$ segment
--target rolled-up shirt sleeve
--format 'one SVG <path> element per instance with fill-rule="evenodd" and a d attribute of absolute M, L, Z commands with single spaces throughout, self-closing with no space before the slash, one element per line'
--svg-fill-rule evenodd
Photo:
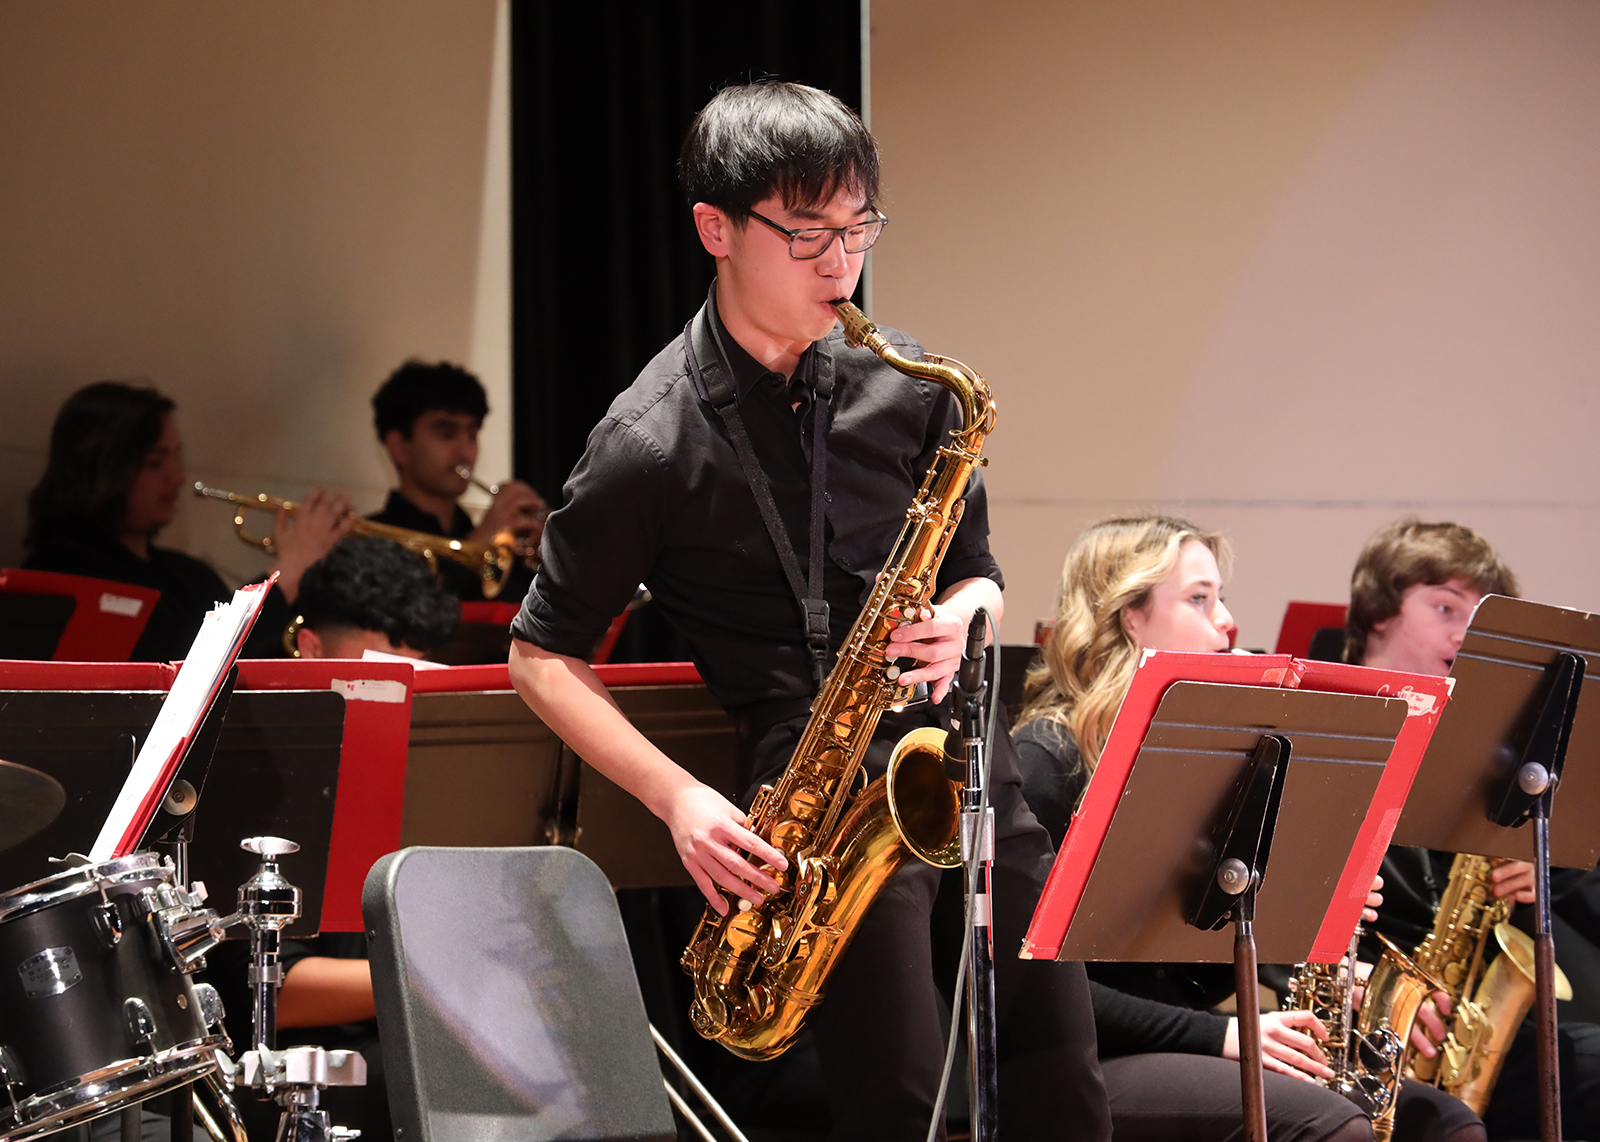
<path fill-rule="evenodd" d="M 643 577 L 652 569 L 670 524 L 667 514 L 671 499 L 664 485 L 671 479 L 665 457 L 655 443 L 632 426 L 608 417 L 591 433 L 587 448 L 565 487 L 566 504 L 550 516 L 541 544 L 542 563 L 511 629 L 514 636 L 554 653 L 587 660 L 613 619 L 630 603 Z"/>

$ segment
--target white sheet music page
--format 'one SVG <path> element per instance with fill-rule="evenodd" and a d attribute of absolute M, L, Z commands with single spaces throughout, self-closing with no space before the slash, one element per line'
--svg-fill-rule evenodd
<path fill-rule="evenodd" d="M 240 652 L 269 591 L 277 577 L 275 572 L 266 582 L 247 585 L 236 592 L 232 600 L 218 605 L 208 613 L 138 754 L 127 779 L 88 856 L 96 864 L 134 851 L 212 702 Z"/>

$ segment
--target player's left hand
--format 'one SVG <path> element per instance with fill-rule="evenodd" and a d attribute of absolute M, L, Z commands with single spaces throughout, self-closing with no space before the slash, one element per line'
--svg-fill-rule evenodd
<path fill-rule="evenodd" d="M 951 681 L 961 662 L 970 616 L 963 615 L 958 609 L 942 604 L 930 604 L 924 607 L 922 620 L 900 626 L 890 634 L 888 653 L 889 658 L 913 658 L 920 664 L 901 674 L 897 683 L 908 686 L 923 682 L 929 682 L 933 703 L 941 702 L 950 688 Z"/>
<path fill-rule="evenodd" d="M 1384 882 L 1381 875 L 1376 875 L 1367 896 L 1366 903 L 1361 915 L 1364 922 L 1375 923 L 1378 919 L 1377 909 L 1383 905 L 1383 897 L 1381 891 Z"/>
<path fill-rule="evenodd" d="M 1535 873 L 1533 864 L 1525 861 L 1507 860 L 1498 864 L 1491 871 L 1491 878 L 1494 883 L 1494 895 L 1498 898 L 1510 898 L 1519 904 L 1532 904 L 1535 900 Z"/>

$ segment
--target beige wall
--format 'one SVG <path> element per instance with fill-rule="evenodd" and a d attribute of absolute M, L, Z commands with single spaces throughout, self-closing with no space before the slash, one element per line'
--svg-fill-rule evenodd
<path fill-rule="evenodd" d="M 369 394 L 409 354 L 465 361 L 485 379 L 492 407 L 480 469 L 492 479 L 510 473 L 507 77 L 503 0 L 249 0 L 221 5 L 205 0 L 54 0 L 0 5 L 0 475 L 0 565 L 19 560 L 23 495 L 42 469 L 44 441 L 59 401 L 84 383 L 108 377 L 147 376 L 178 400 L 191 475 L 228 488 L 298 495 L 319 483 L 351 491 L 364 511 L 378 506 L 391 474 L 370 428 Z M 258 573 L 265 561 L 232 539 L 225 508 L 186 500 L 163 542 L 203 554 L 233 581 Z"/>
<path fill-rule="evenodd" d="M 1062 553 L 1084 525 L 1109 513 L 1157 507 L 1230 532 L 1240 555 L 1230 595 L 1246 645 L 1271 645 L 1287 599 L 1343 600 L 1352 559 L 1371 530 L 1402 513 L 1461 520 L 1483 530 L 1516 568 L 1531 597 L 1600 610 L 1600 210 L 1600 6 L 1581 0 L 1413 0 L 1179 3 L 1174 0 L 872 0 L 873 128 L 885 148 L 888 232 L 874 253 L 875 314 L 986 373 L 1001 405 L 989 472 L 995 546 L 1009 577 L 1007 642 L 1026 640 L 1034 619 L 1049 613 Z"/>

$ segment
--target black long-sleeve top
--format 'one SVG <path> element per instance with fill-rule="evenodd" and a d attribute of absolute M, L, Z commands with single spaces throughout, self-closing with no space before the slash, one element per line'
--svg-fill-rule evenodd
<path fill-rule="evenodd" d="M 1233 989 L 1231 966 L 1198 964 L 1088 963 L 1100 1058 L 1158 1052 L 1221 1055 L 1229 1018 L 1200 1009 L 1222 1001 Z M 1059 849 L 1088 776 L 1075 740 L 1067 727 L 1048 719 L 1035 719 L 1013 733 L 1026 802 Z"/>
<path fill-rule="evenodd" d="M 542 542 L 543 562 L 512 629 L 515 636 L 554 652 L 584 659 L 641 582 L 684 637 L 712 693 L 730 710 L 809 698 L 815 688 L 801 613 L 722 420 L 691 376 L 681 335 L 652 360 L 596 427 L 565 488 L 565 505 L 550 517 Z M 848 632 L 898 534 L 920 483 L 961 414 L 952 395 L 939 386 L 903 375 L 866 350 L 846 347 L 839 329 L 807 348 L 795 373 L 795 391 L 781 374 L 767 370 L 720 328 L 714 288 L 689 330 L 704 376 L 724 370 L 803 574 L 809 565 L 811 500 L 811 394 L 832 379 L 827 447 L 824 582 L 834 649 Z M 939 590 L 966 578 L 985 577 L 1004 584 L 990 551 L 983 480 L 975 472 L 965 494 L 965 511 L 937 575 Z M 920 360 L 922 347 L 898 331 L 879 329 L 901 353 Z"/>
<path fill-rule="evenodd" d="M 209 610 L 233 597 L 233 592 L 207 563 L 181 552 L 151 545 L 149 559 L 142 559 L 113 537 L 85 529 L 45 536 L 25 560 L 25 568 L 98 578 L 157 590 L 161 594 L 131 655 L 131 661 L 164 662 L 185 658 Z M 282 636 L 294 613 L 281 590 L 273 586 L 242 653 L 247 657 L 283 657 Z"/>

